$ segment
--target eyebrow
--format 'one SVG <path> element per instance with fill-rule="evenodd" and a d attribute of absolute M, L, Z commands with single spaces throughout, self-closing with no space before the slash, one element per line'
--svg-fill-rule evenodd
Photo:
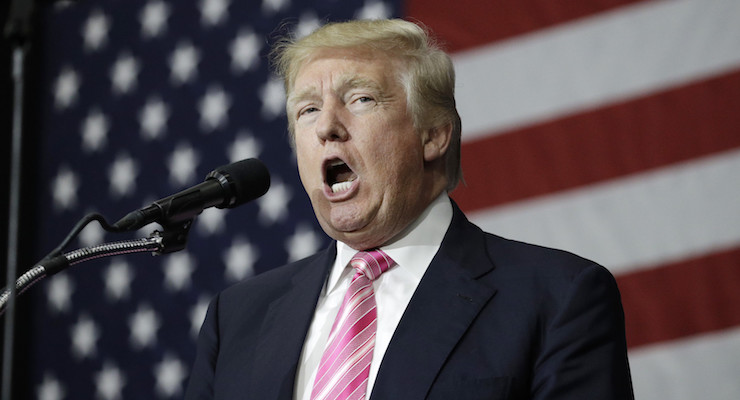
<path fill-rule="evenodd" d="M 287 102 L 287 106 L 288 110 L 294 108 L 296 104 L 300 102 L 313 97 L 317 97 L 315 93 L 316 93 L 315 86 L 303 89 L 299 92 L 292 92 L 288 97 Z"/>
<path fill-rule="evenodd" d="M 375 81 L 365 77 L 359 76 L 354 76 L 344 81 L 340 88 L 340 89 L 345 91 L 350 89 L 363 88 L 368 88 L 375 92 L 380 94 L 384 93 L 380 84 Z"/>

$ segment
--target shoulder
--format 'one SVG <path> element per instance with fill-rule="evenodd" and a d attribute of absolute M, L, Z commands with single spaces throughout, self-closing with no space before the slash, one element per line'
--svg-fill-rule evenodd
<path fill-rule="evenodd" d="M 471 267 L 479 271 L 489 271 L 482 279 L 497 287 L 501 291 L 510 291 L 515 296 L 528 294 L 534 297 L 564 298 L 572 295 L 577 287 L 591 286 L 593 293 L 610 297 L 619 297 L 615 279 L 608 269 L 594 261 L 568 251 L 502 237 L 482 230 L 457 209 L 452 223 L 447 242 L 448 246 L 455 246 L 463 264 L 485 263 L 486 267 L 477 266 Z"/>
<path fill-rule="evenodd" d="M 588 268 L 603 269 L 597 263 L 572 252 L 506 238 L 489 233 L 483 233 L 485 237 L 486 248 L 489 255 L 497 266 L 523 271 L 557 274 L 573 274 Z"/>
<path fill-rule="evenodd" d="M 489 277 L 499 290 L 501 295 L 519 299 L 531 304 L 538 304 L 538 309 L 547 314 L 555 314 L 576 304 L 580 307 L 607 307 L 617 316 L 621 314 L 621 300 L 616 280 L 609 270 L 596 262 L 567 251 L 504 238 L 488 233 L 484 233 L 487 251 L 495 267 Z"/>
<path fill-rule="evenodd" d="M 586 270 L 596 270 L 600 274 L 612 275 L 607 270 L 595 262 L 573 253 L 562 249 L 557 249 L 503 237 L 496 234 L 484 231 L 468 219 L 456 206 L 453 220 L 445 240 L 443 244 L 448 246 L 467 262 L 488 262 L 498 274 L 524 277 L 529 275 L 546 276 L 571 276 L 576 275 Z"/>

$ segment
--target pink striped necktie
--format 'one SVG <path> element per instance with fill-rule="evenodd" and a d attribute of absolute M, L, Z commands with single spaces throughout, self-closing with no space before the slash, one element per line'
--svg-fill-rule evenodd
<path fill-rule="evenodd" d="M 366 399 L 367 384 L 375 341 L 376 329 L 376 306 L 372 281 L 396 263 L 380 249 L 359 252 L 350 260 L 350 265 L 356 270 L 336 318 L 329 337 L 327 346 L 321 359 L 311 395 L 311 400 L 347 400 Z"/>

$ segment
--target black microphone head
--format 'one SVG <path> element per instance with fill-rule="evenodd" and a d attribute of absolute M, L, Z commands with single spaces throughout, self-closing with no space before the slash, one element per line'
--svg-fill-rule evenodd
<path fill-rule="evenodd" d="M 265 194 L 268 190 L 270 186 L 270 175 L 268 170 L 264 164 L 258 159 L 251 158 L 242 160 L 216 168 L 207 175 L 206 179 L 217 179 L 225 189 L 229 191 L 230 195 L 227 201 L 216 207 L 220 208 L 232 208 L 253 200 Z"/>

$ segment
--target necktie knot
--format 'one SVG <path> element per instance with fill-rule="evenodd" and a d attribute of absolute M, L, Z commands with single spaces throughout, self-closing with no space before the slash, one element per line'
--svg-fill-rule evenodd
<path fill-rule="evenodd" d="M 388 270 L 391 266 L 395 265 L 395 261 L 389 257 L 386 253 L 379 249 L 373 249 L 375 250 L 361 251 L 355 254 L 350 261 L 350 265 L 359 273 L 364 275 L 368 279 L 372 281 L 378 278 L 383 273 Z"/>

